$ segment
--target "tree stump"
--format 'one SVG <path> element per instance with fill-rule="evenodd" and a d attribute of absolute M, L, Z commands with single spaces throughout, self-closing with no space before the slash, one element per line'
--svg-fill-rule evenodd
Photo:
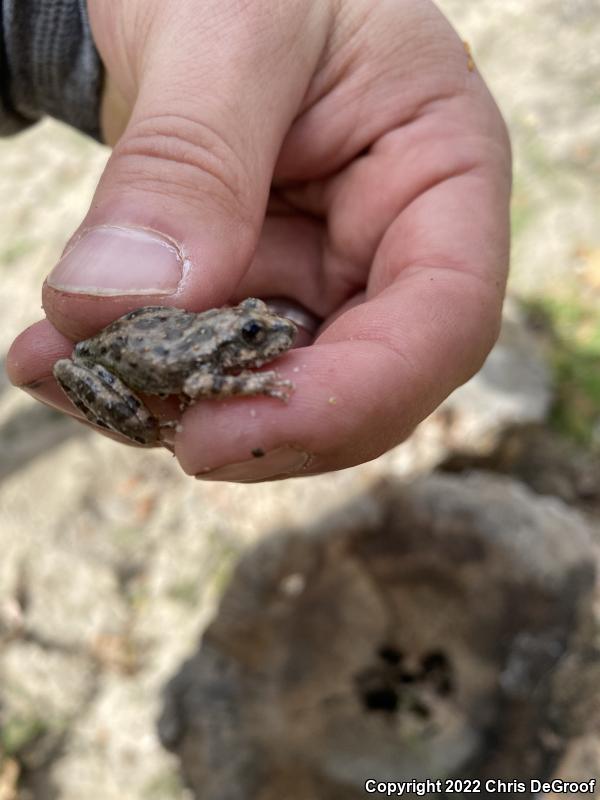
<path fill-rule="evenodd" d="M 580 735 L 599 710 L 600 655 L 593 606 L 596 555 L 584 521 L 559 501 L 537 497 L 512 480 L 479 474 L 466 477 L 434 476 L 406 486 L 389 479 L 307 530 L 279 531 L 243 558 L 198 651 L 170 683 L 159 728 L 164 744 L 178 753 L 188 783 L 201 800 L 343 800 L 366 797 L 365 781 L 396 782 L 457 777 L 483 780 L 548 778 L 572 737 Z"/>

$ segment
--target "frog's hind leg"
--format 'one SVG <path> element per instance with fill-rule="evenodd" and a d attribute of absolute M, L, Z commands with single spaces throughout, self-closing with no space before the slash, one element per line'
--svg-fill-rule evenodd
<path fill-rule="evenodd" d="M 63 359 L 55 363 L 53 370 L 54 377 L 70 400 L 84 415 L 88 421 L 103 428 L 110 430 L 143 445 L 151 445 L 157 443 L 159 436 L 159 428 L 156 420 L 140 399 L 118 378 L 99 364 L 85 365 L 75 363 L 69 359 Z"/>

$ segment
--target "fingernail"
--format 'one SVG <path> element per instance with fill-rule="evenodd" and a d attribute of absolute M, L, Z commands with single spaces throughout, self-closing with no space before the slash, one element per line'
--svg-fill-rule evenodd
<path fill-rule="evenodd" d="M 121 295 L 170 294 L 176 290 L 187 264 L 181 249 L 173 240 L 149 229 L 106 225 L 87 229 L 65 253 L 48 277 L 47 283 L 55 289 L 66 292 L 105 296 Z"/>
<path fill-rule="evenodd" d="M 202 480 L 213 480 L 239 482 L 252 482 L 282 477 L 291 476 L 305 467 L 310 459 L 310 454 L 290 446 L 286 446 L 271 451 L 263 456 L 259 455 L 260 451 L 255 451 L 257 454 L 253 459 L 228 465 L 196 474 L 196 478 Z"/>

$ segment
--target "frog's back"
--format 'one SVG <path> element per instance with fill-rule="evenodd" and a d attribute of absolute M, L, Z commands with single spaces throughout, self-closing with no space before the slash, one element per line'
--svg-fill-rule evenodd
<path fill-rule="evenodd" d="M 177 339 L 197 315 L 180 309 L 157 306 L 149 306 L 132 311 L 116 320 L 94 336 L 77 344 L 74 352 L 81 357 L 91 357 L 97 360 L 100 355 L 108 354 L 119 361 L 122 349 L 132 350 L 145 348 L 149 343 L 156 341 L 172 341 Z"/>
<path fill-rule="evenodd" d="M 219 310 L 213 309 L 203 313 L 196 313 L 168 307 L 152 306 L 135 310 L 118 319 L 97 335 L 77 344 L 74 355 L 84 361 L 93 361 L 101 364 L 121 377 L 131 388 L 157 394 L 179 392 L 181 385 L 181 370 L 190 366 L 190 362 L 199 362 L 212 351 L 212 333 L 211 319 Z"/>
<path fill-rule="evenodd" d="M 210 316 L 211 312 L 203 314 L 198 314 L 175 308 L 156 306 L 148 306 L 133 311 L 116 320 L 99 334 L 87 341 L 101 343 L 117 341 L 133 347 L 139 347 L 147 341 L 160 340 L 173 342 L 178 340 L 201 317 Z"/>

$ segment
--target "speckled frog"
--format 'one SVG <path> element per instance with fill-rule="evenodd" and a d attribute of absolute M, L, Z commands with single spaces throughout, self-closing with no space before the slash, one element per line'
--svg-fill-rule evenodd
<path fill-rule="evenodd" d="M 271 361 L 291 347 L 297 329 L 292 322 L 269 311 L 265 303 L 257 299 L 249 298 L 235 307 L 216 309 L 195 313 L 174 308 L 154 306 L 137 309 L 118 319 L 96 335 L 76 345 L 71 358 L 57 361 L 53 369 L 54 376 L 71 401 L 93 423 L 123 435 L 139 444 L 152 445 L 160 440 L 160 424 L 135 392 L 164 396 L 178 395 L 186 405 L 200 398 L 264 394 L 286 401 L 293 388 L 289 381 L 281 380 L 274 371 L 256 372 L 248 371 Z"/>

